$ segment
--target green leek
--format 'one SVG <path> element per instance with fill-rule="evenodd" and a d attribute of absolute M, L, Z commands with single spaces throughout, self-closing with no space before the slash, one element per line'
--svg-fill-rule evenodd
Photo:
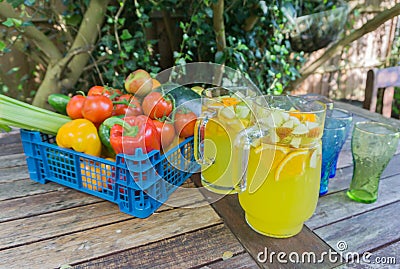
<path fill-rule="evenodd" d="M 13 127 L 42 132 L 48 134 L 55 135 L 60 127 L 71 120 L 69 117 L 38 107 L 26 103 L 0 94 L 0 129 L 6 130 L 10 130 L 9 126 Z"/>

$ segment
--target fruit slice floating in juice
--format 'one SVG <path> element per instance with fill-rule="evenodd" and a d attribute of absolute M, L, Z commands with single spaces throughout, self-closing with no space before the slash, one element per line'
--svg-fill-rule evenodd
<path fill-rule="evenodd" d="M 263 234 L 275 237 L 288 237 L 292 236 L 300 231 L 304 221 L 311 216 L 315 209 L 318 198 L 322 155 L 321 140 L 323 129 L 325 111 L 323 105 L 317 113 L 307 112 L 301 112 L 293 108 L 285 110 L 255 106 L 255 116 L 253 120 L 260 130 L 258 138 L 251 140 L 249 151 L 247 174 L 247 189 L 239 194 L 239 201 L 245 212 L 247 222 L 255 230 Z"/>

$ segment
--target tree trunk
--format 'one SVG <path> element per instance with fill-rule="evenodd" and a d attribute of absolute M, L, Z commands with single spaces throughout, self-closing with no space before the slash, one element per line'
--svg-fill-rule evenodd
<path fill-rule="evenodd" d="M 81 75 L 84 68 L 87 63 L 90 56 L 89 54 L 97 39 L 99 32 L 104 21 L 104 14 L 110 0 L 92 0 L 85 14 L 76 37 L 72 46 L 66 56 L 58 62 L 48 66 L 44 79 L 37 92 L 33 101 L 33 105 L 45 108 L 48 94 L 60 92 L 63 87 L 70 88 L 74 86 Z"/>
<path fill-rule="evenodd" d="M 212 4 L 213 12 L 213 26 L 216 37 L 216 39 L 217 51 L 222 52 L 225 50 L 226 46 L 226 42 L 225 27 L 223 13 L 224 15 L 224 0 L 218 0 L 217 2 Z M 224 67 L 225 67 L 224 63 L 223 62 L 220 68 L 220 72 L 217 72 L 214 76 L 213 81 L 214 85 L 221 85 Z"/>

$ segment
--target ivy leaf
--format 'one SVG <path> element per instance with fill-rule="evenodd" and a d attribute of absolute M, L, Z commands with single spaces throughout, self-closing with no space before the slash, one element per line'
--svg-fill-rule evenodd
<path fill-rule="evenodd" d="M 205 11 L 206 15 L 210 18 L 214 17 L 213 16 L 213 11 L 210 7 L 206 7 L 204 11 Z"/>
<path fill-rule="evenodd" d="M 12 27 L 14 24 L 12 18 L 7 18 L 7 20 L 1 23 L 5 26 L 8 27 Z"/>
<path fill-rule="evenodd" d="M 16 8 L 24 3 L 24 0 L 7 0 L 7 2 L 11 4 L 13 8 Z"/>
<path fill-rule="evenodd" d="M 124 43 L 123 45 L 126 52 L 128 52 L 128 53 L 132 51 L 134 47 L 132 44 L 128 43 Z"/>
<path fill-rule="evenodd" d="M 25 21 L 20 25 L 23 27 L 33 26 L 33 23 L 30 21 Z"/>
<path fill-rule="evenodd" d="M 20 68 L 18 67 L 14 67 L 12 68 L 5 73 L 8 75 L 10 75 L 18 71 L 19 71 Z"/>
<path fill-rule="evenodd" d="M 137 31 L 136 33 L 135 31 L 134 37 L 137 38 L 143 38 L 144 36 L 143 32 Z"/>
<path fill-rule="evenodd" d="M 132 36 L 127 29 L 124 29 L 122 32 L 122 33 L 120 37 L 122 40 L 126 40 L 132 38 Z"/>
<path fill-rule="evenodd" d="M 26 6 L 32 6 L 37 2 L 34 0 L 25 0 L 24 3 Z"/>
<path fill-rule="evenodd" d="M 67 16 L 66 19 L 67 24 L 73 26 L 78 27 L 80 23 L 82 20 L 82 16 L 78 14 L 73 14 L 75 15 Z"/>
<path fill-rule="evenodd" d="M 217 51 L 217 53 L 215 55 L 215 63 L 221 64 L 225 62 L 226 58 L 226 56 L 224 52 L 222 51 Z"/>
<path fill-rule="evenodd" d="M 126 18 L 119 18 L 118 21 L 119 24 L 123 26 L 125 24 Z"/>
<path fill-rule="evenodd" d="M 2 41 L 0 39 L 0 51 L 4 52 L 3 51 L 5 50 L 6 46 L 6 44 Z"/>

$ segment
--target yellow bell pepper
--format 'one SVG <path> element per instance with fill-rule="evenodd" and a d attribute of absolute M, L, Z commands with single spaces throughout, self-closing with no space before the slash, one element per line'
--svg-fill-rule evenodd
<path fill-rule="evenodd" d="M 101 142 L 97 132 L 97 129 L 93 123 L 88 120 L 84 119 L 75 119 L 61 126 L 57 133 L 56 137 L 56 141 L 58 146 L 64 148 L 71 148 L 76 151 L 96 156 L 100 156 L 101 152 Z"/>

